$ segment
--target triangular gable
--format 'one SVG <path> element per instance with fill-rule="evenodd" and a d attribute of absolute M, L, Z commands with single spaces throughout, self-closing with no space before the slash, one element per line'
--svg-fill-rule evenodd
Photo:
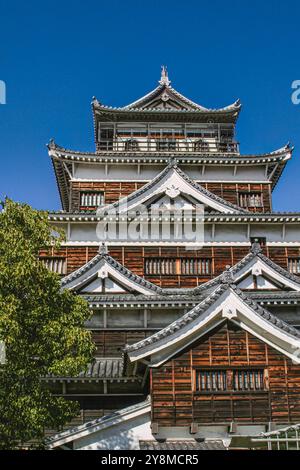
<path fill-rule="evenodd" d="M 120 293 L 124 294 L 129 293 L 132 291 L 127 290 L 126 287 L 121 285 L 122 284 L 117 282 L 109 275 L 103 279 L 101 276 L 97 275 L 93 280 L 89 280 L 87 284 L 82 286 L 78 291 L 78 293 L 83 294 L 115 294 Z"/>
<path fill-rule="evenodd" d="M 258 243 L 254 243 L 251 248 L 251 251 L 243 259 L 233 266 L 228 269 L 232 276 L 234 282 L 240 289 L 251 290 L 285 290 L 300 291 L 300 279 L 296 276 L 275 263 L 263 254 L 260 246 Z M 211 281 L 198 287 L 193 290 L 194 294 L 200 293 L 200 292 L 216 285 L 219 283 L 222 276 L 222 274 Z"/>
<path fill-rule="evenodd" d="M 133 345 L 127 346 L 126 351 L 131 361 L 135 361 L 145 358 L 150 358 L 150 365 L 157 367 L 187 347 L 195 341 L 225 321 L 230 320 L 283 354 L 290 358 L 296 363 L 300 363 L 300 332 L 261 307 L 233 284 L 230 273 L 226 272 L 223 277 L 223 282 L 216 287 L 204 301 L 200 302 L 197 306 L 167 327 L 147 338 Z"/>
<path fill-rule="evenodd" d="M 194 103 L 179 93 L 171 87 L 167 85 L 160 85 L 154 90 L 138 100 L 123 108 L 127 109 L 160 110 L 166 109 L 171 110 L 182 110 L 184 111 L 203 110 L 207 109 Z"/>
<path fill-rule="evenodd" d="M 213 111 L 235 111 L 239 110 L 241 106 L 239 100 L 228 106 L 217 110 L 209 109 L 198 104 L 189 99 L 180 93 L 171 86 L 171 82 L 169 79 L 166 67 L 162 66 L 161 78 L 159 84 L 156 88 L 139 99 L 123 107 L 122 109 L 127 110 L 171 110 L 194 111 L 208 112 Z"/>
<path fill-rule="evenodd" d="M 207 190 L 193 180 L 178 167 L 175 161 L 172 161 L 167 167 L 150 182 L 134 192 L 130 195 L 113 204 L 107 206 L 98 210 L 99 214 L 110 212 L 126 213 L 136 208 L 141 204 L 147 206 L 154 200 L 165 195 L 173 199 L 179 196 L 187 198 L 191 198 L 196 202 L 212 210 L 223 213 L 248 213 L 248 211 L 244 210 L 237 206 L 228 202 Z"/>
<path fill-rule="evenodd" d="M 105 252 L 105 248 L 101 248 L 101 252 L 90 261 L 80 268 L 69 275 L 62 279 L 61 284 L 62 288 L 67 289 L 81 293 L 104 293 L 108 294 L 129 292 L 138 294 L 153 295 L 161 292 L 161 288 L 142 278 L 136 275 L 126 268 Z"/>

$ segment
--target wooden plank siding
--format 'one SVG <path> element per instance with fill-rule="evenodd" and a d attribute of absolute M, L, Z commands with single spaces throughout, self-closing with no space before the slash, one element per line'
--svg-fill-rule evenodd
<path fill-rule="evenodd" d="M 152 421 L 162 426 L 189 426 L 192 422 L 199 423 L 228 423 L 234 421 L 242 423 L 266 423 L 270 421 L 282 423 L 300 422 L 300 365 L 293 365 L 291 361 L 258 339 L 243 330 L 226 325 L 200 341 L 190 349 L 184 352 L 157 369 L 153 368 L 151 373 Z M 258 366 L 265 370 L 268 377 L 268 390 L 256 392 L 198 392 L 194 391 L 193 376 L 193 370 L 244 367 L 248 369 Z"/>
<path fill-rule="evenodd" d="M 146 184 L 145 182 L 75 182 L 71 182 L 71 205 L 70 210 L 75 211 L 87 209 L 80 206 L 80 191 L 100 191 L 104 193 L 104 198 L 105 204 L 110 204 L 116 202 L 122 197 L 127 196 Z M 252 183 L 202 183 L 200 184 L 211 192 L 221 197 L 226 201 L 230 202 L 239 206 L 240 205 L 239 198 L 239 193 L 249 193 L 253 192 L 262 194 L 262 207 L 253 208 L 249 208 L 250 211 L 257 212 L 271 212 L 271 185 L 267 183 L 258 184 Z"/>
<path fill-rule="evenodd" d="M 209 280 L 214 277 L 220 274 L 226 269 L 226 265 L 233 265 L 243 258 L 249 251 L 249 247 L 206 247 L 199 250 L 186 250 L 181 247 L 109 247 L 109 254 L 136 274 L 144 276 L 144 264 L 146 258 L 164 258 L 168 257 L 173 258 L 191 258 L 195 257 L 202 258 L 211 259 L 211 275 L 147 275 L 145 278 L 154 283 L 163 287 L 194 287 Z M 59 256 L 66 257 L 68 274 L 79 268 L 95 256 L 98 251 L 98 247 L 70 247 L 62 247 L 60 251 L 52 252 L 41 251 L 41 256 Z M 266 255 L 276 263 L 286 269 L 288 268 L 288 257 L 300 257 L 300 247 L 270 247 L 266 246 L 263 250 Z"/>
<path fill-rule="evenodd" d="M 134 182 L 71 182 L 71 206 L 70 210 L 73 211 L 84 210 L 85 208 L 80 206 L 80 192 L 89 191 L 100 191 L 104 193 L 104 200 L 105 204 L 110 204 L 115 202 L 122 197 L 129 195 L 144 185 L 146 183 Z"/>
<path fill-rule="evenodd" d="M 128 343 L 128 345 L 133 344 L 146 338 L 147 337 L 152 335 L 156 330 L 138 331 L 133 329 L 128 331 L 120 330 L 110 330 L 92 331 L 92 338 L 95 344 L 96 348 L 95 357 L 121 357 L 123 353 L 124 348 Z"/>

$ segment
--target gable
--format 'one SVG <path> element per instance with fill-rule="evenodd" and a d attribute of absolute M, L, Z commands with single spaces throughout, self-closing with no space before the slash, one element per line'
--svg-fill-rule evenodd
<path fill-rule="evenodd" d="M 277 265 L 260 253 L 255 256 L 249 257 L 249 261 L 244 263 L 244 266 L 239 267 L 239 263 L 237 264 L 235 269 L 233 269 L 234 273 L 234 279 L 237 286 L 242 289 L 251 290 L 289 290 L 300 291 L 300 280 L 279 266 Z"/>
<path fill-rule="evenodd" d="M 293 359 L 296 363 L 300 363 L 300 355 L 296 355 L 300 348 L 300 332 L 293 327 L 278 318 L 249 298 L 233 285 L 227 284 L 224 277 L 224 283 L 213 290 L 209 296 L 181 318 L 159 332 L 154 334 L 148 338 L 126 348 L 129 357 L 133 361 L 148 357 L 155 368 L 187 347 L 195 341 L 208 333 L 226 320 L 229 320 L 289 357 Z"/>
<path fill-rule="evenodd" d="M 207 190 L 193 180 L 180 169 L 177 166 L 176 162 L 172 161 L 165 169 L 150 182 L 127 197 L 125 197 L 116 203 L 107 206 L 98 210 L 98 215 L 109 213 L 115 214 L 117 212 L 121 214 L 136 210 L 141 205 L 148 207 L 154 201 L 167 196 L 173 200 L 179 197 L 191 201 L 195 204 L 198 204 L 200 213 L 201 206 L 222 213 L 235 213 L 248 212 L 233 204 L 228 202 Z"/>
<path fill-rule="evenodd" d="M 217 326 L 209 332 L 198 339 L 172 358 L 175 362 L 189 356 L 192 352 L 196 352 L 195 357 L 201 358 L 201 362 L 197 361 L 194 366 L 198 368 L 205 367 L 215 367 L 227 365 L 234 368 L 234 366 L 262 365 L 271 359 L 276 358 L 276 360 L 284 359 L 287 357 L 271 346 L 268 346 L 268 350 L 266 355 L 266 344 L 263 340 L 248 332 L 241 327 L 230 320 L 224 320 L 224 322 Z M 166 365 L 171 362 L 167 362 L 163 365 Z"/>
<path fill-rule="evenodd" d="M 247 290 L 281 290 L 283 286 L 278 283 L 273 282 L 272 279 L 268 279 L 268 277 L 264 275 L 256 275 L 256 276 L 251 273 L 251 274 L 247 275 L 238 282 L 237 285 L 240 289 Z"/>
<path fill-rule="evenodd" d="M 80 293 L 104 293 L 108 294 L 123 293 L 127 292 L 148 295 L 150 296 L 161 292 L 161 288 L 133 273 L 118 262 L 106 253 L 104 248 L 102 252 L 97 255 L 90 261 L 80 268 L 69 275 L 62 279 L 61 284 L 62 288 L 71 290 Z"/>
<path fill-rule="evenodd" d="M 176 95 L 169 86 L 159 86 L 159 87 L 143 99 L 139 100 L 134 104 L 129 107 L 134 107 L 134 109 L 153 110 L 164 110 L 192 110 L 197 107 L 187 103 L 187 100 L 183 100 L 180 96 Z"/>
<path fill-rule="evenodd" d="M 97 276 L 80 289 L 77 293 L 83 294 L 87 293 L 92 294 L 113 294 L 120 293 L 125 294 L 130 292 L 124 288 L 120 283 L 116 282 L 110 275 L 103 279 L 99 276 Z"/>

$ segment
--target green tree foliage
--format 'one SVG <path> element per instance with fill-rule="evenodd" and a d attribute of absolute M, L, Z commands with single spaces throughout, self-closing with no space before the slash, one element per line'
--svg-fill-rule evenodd
<path fill-rule="evenodd" d="M 59 232 L 54 232 L 48 221 L 47 213 L 31 209 L 30 205 L 16 203 L 6 198 L 0 213 L 0 340 L 4 341 L 6 350 L 6 363 L 0 366 L 0 449 L 11 449 L 32 439 L 41 445 L 45 428 L 58 429 L 78 412 L 78 404 L 50 394 L 41 378 L 49 374 L 65 376 L 73 376 L 84 370 L 92 358 L 94 347 L 90 334 L 84 327 L 84 323 L 91 315 L 85 300 L 65 290 L 61 290 L 59 276 L 47 270 L 37 256 L 41 249 L 57 249 L 64 238 Z"/>

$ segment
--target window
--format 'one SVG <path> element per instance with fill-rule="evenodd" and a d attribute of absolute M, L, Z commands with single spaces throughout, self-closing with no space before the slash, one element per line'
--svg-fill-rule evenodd
<path fill-rule="evenodd" d="M 145 261 L 145 274 L 148 275 L 211 275 L 211 259 L 201 258 L 146 258 Z"/>
<path fill-rule="evenodd" d="M 125 151 L 138 151 L 139 149 L 138 142 L 134 139 L 128 139 L 125 143 Z"/>
<path fill-rule="evenodd" d="M 113 148 L 114 128 L 112 127 L 105 127 L 102 125 L 100 129 L 100 141 L 99 146 L 100 150 L 112 150 Z"/>
<path fill-rule="evenodd" d="M 159 139 L 156 143 L 157 150 L 160 151 L 171 151 L 176 150 L 176 142 L 175 140 L 165 139 Z"/>
<path fill-rule="evenodd" d="M 211 370 L 209 371 L 196 371 L 196 391 L 227 391 L 227 375 L 225 370 Z"/>
<path fill-rule="evenodd" d="M 229 153 L 236 152 L 237 150 L 237 144 L 236 142 L 226 141 L 221 141 L 217 142 L 217 151 L 225 153 Z"/>
<path fill-rule="evenodd" d="M 62 257 L 43 257 L 39 259 L 46 267 L 48 270 L 56 273 L 61 275 L 65 275 L 66 273 L 66 259 Z"/>
<path fill-rule="evenodd" d="M 268 390 L 267 383 L 265 369 L 235 369 L 225 370 L 222 369 L 218 370 L 195 370 L 195 392 L 255 392 Z"/>
<path fill-rule="evenodd" d="M 288 269 L 290 273 L 296 274 L 300 274 L 300 258 L 289 258 L 288 261 Z"/>
<path fill-rule="evenodd" d="M 104 193 L 102 192 L 96 191 L 98 192 L 87 191 L 89 192 L 81 192 L 80 195 L 80 206 L 89 207 L 96 207 L 100 206 L 104 204 Z"/>
<path fill-rule="evenodd" d="M 209 151 L 209 145 L 208 143 L 203 141 L 203 140 L 200 139 L 195 142 L 194 143 L 194 151 L 204 152 Z"/>
<path fill-rule="evenodd" d="M 239 205 L 244 208 L 259 208 L 263 207 L 262 198 L 262 194 L 258 192 L 259 193 L 251 192 L 253 193 L 248 192 L 246 193 L 240 193 L 239 196 Z"/>

